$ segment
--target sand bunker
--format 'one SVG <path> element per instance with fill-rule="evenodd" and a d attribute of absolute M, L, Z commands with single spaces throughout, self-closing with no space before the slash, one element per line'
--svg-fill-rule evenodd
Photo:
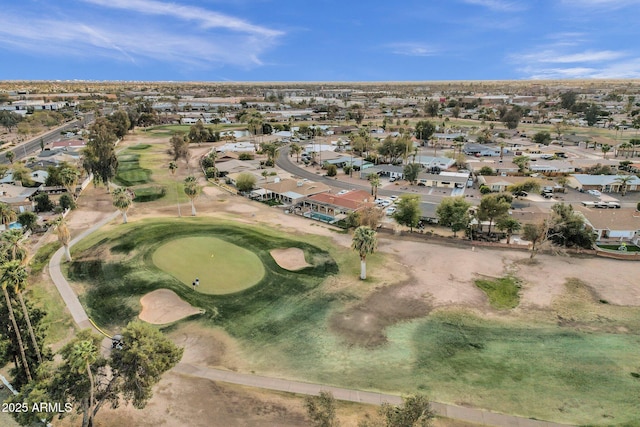
<path fill-rule="evenodd" d="M 283 268 L 288 270 L 293 271 L 299 270 L 311 266 L 305 261 L 304 253 L 301 249 L 297 248 L 289 248 L 285 249 L 275 249 L 270 251 L 271 255 L 279 266 Z"/>
<path fill-rule="evenodd" d="M 172 291 L 167 289 L 158 289 L 143 296 L 140 300 L 142 307 L 142 311 L 139 316 L 140 319 L 151 324 L 164 324 L 176 321 L 194 314 L 202 313 L 202 310 L 194 307 L 184 301 L 176 294 Z"/>

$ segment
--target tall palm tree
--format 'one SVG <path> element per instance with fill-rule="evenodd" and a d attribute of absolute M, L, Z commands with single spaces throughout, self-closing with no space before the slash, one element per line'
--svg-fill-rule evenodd
<path fill-rule="evenodd" d="M 195 206 L 194 201 L 201 193 L 202 187 L 198 185 L 195 176 L 190 176 L 185 179 L 184 192 L 189 198 L 191 202 L 192 216 L 196 216 L 196 210 Z"/>
<path fill-rule="evenodd" d="M 607 157 L 607 153 L 611 150 L 612 147 L 608 144 L 604 144 L 601 146 L 601 150 L 603 154 L 604 159 L 608 158 Z"/>
<path fill-rule="evenodd" d="M 521 229 L 521 225 L 518 220 L 510 216 L 504 216 L 496 221 L 496 227 L 501 230 L 506 232 L 507 238 L 506 244 L 510 244 L 510 240 L 513 234 Z"/>
<path fill-rule="evenodd" d="M 80 173 L 76 168 L 67 167 L 60 170 L 60 178 L 64 186 L 67 191 L 73 198 L 73 200 L 76 200 L 76 189 L 78 181 L 80 177 Z"/>
<path fill-rule="evenodd" d="M 295 143 L 292 143 L 290 146 L 290 153 L 295 154 L 296 156 L 296 163 L 299 163 L 299 156 L 302 151 L 302 147 L 299 145 Z M 338 143 L 341 144 L 341 142 Z"/>
<path fill-rule="evenodd" d="M 23 244 L 24 235 L 22 231 L 18 229 L 12 229 L 1 234 L 0 241 L 5 251 L 5 258 L 10 261 L 15 260 L 19 261 L 22 263 L 27 261 L 27 251 Z"/>
<path fill-rule="evenodd" d="M 69 230 L 66 223 L 66 219 L 61 215 L 54 223 L 55 228 L 59 241 L 63 246 L 65 250 L 65 257 L 68 263 L 72 261 L 69 245 L 71 238 Z"/>
<path fill-rule="evenodd" d="M 169 169 L 171 173 L 172 176 L 174 176 L 177 169 L 178 169 L 178 165 L 176 161 L 171 161 L 169 164 Z M 181 211 L 179 199 L 179 185 L 177 181 L 176 184 L 176 194 L 178 210 L 179 217 L 181 217 Z"/>
<path fill-rule="evenodd" d="M 635 179 L 635 176 L 629 175 L 621 175 L 623 176 L 619 176 L 613 181 L 620 184 L 621 188 L 622 196 L 626 195 L 627 188 L 629 183 Z"/>
<path fill-rule="evenodd" d="M 379 175 L 375 174 L 371 174 L 370 176 L 369 174 L 369 179 L 372 191 L 371 194 L 373 195 L 374 199 L 377 198 L 377 194 L 378 188 L 380 185 L 380 179 Z"/>
<path fill-rule="evenodd" d="M 118 187 L 113 193 L 113 204 L 117 209 L 121 211 L 123 218 L 123 223 L 126 224 L 127 222 L 127 212 L 132 204 L 132 197 L 129 191 L 124 187 Z"/>
<path fill-rule="evenodd" d="M 6 203 L 0 203 L 0 220 L 3 225 L 8 228 L 9 224 L 17 219 L 17 215 L 15 211 Z"/>
<path fill-rule="evenodd" d="M 89 410 L 85 412 L 88 419 L 83 420 L 82 426 L 92 426 L 92 420 L 94 415 L 95 399 L 95 382 L 91 368 L 91 366 L 98 358 L 98 350 L 94 343 L 88 340 L 84 340 L 76 343 L 71 350 L 69 361 L 71 367 L 79 373 L 86 371 L 90 383 Z"/>
<path fill-rule="evenodd" d="M 10 283 L 7 273 L 6 268 L 2 273 L 2 277 L 0 278 L 1 284 L 2 289 L 9 314 L 15 334 L 17 339 L 23 367 L 28 380 L 31 381 L 33 378 L 30 371 L 26 356 L 25 349 L 21 334 L 16 321 L 11 302 L 7 289 L 7 287 Z"/>
<path fill-rule="evenodd" d="M 366 280 L 366 259 L 367 255 L 374 253 L 377 247 L 377 242 L 376 231 L 367 226 L 359 226 L 354 232 L 351 248 L 358 252 L 361 260 L 361 265 L 360 280 Z"/>
<path fill-rule="evenodd" d="M 23 298 L 22 292 L 26 287 L 28 274 L 24 265 L 22 265 L 17 259 L 4 264 L 3 269 L 4 267 L 3 281 L 7 283 L 7 285 L 12 287 L 20 302 L 24 318 L 26 321 L 32 344 L 36 354 L 39 365 L 42 364 L 42 358 L 40 350 L 30 319 L 29 313 Z"/>

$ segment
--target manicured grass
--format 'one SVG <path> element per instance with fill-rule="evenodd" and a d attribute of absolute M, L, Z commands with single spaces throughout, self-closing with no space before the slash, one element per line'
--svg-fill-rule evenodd
<path fill-rule="evenodd" d="M 520 287 L 518 279 L 512 276 L 506 276 L 508 277 L 498 278 L 493 280 L 487 279 L 478 279 L 474 281 L 475 285 L 486 293 L 489 299 L 491 306 L 498 309 L 508 309 L 515 308 L 519 302 L 519 291 Z"/>
<path fill-rule="evenodd" d="M 154 264 L 162 270 L 170 274 L 182 282 L 185 286 L 191 287 L 196 277 L 200 280 L 196 291 L 208 294 L 220 295 L 242 291 L 257 284 L 264 276 L 265 270 L 258 256 L 248 250 L 220 239 L 209 237 L 188 237 L 171 240 L 155 250 L 152 257 Z"/>
<path fill-rule="evenodd" d="M 166 188 L 162 186 L 152 186 L 150 187 L 138 187 L 134 189 L 135 197 L 133 202 L 149 202 L 157 200 L 163 198 L 166 194 Z"/>
<path fill-rule="evenodd" d="M 151 170 L 142 168 L 139 161 L 140 161 L 141 151 L 145 151 L 152 146 L 148 144 L 141 144 L 139 145 L 128 148 L 118 155 L 118 170 L 115 178 L 115 182 L 120 185 L 127 186 L 132 186 L 145 184 L 151 181 Z"/>
<path fill-rule="evenodd" d="M 89 283 L 83 299 L 93 319 L 103 325 L 123 324 L 137 315 L 139 308 L 139 297 L 155 289 L 167 288 L 172 290 L 189 303 L 206 310 L 205 318 L 218 324 L 233 325 L 229 332 L 240 337 L 263 336 L 267 340 L 273 328 L 283 329 L 289 320 L 284 314 L 259 325 L 254 325 L 255 314 L 265 310 L 270 312 L 275 302 L 287 301 L 296 307 L 296 316 L 305 317 L 304 305 L 294 301 L 304 300 L 304 295 L 319 285 L 324 278 L 337 272 L 337 265 L 326 251 L 307 243 L 267 233 L 255 228 L 211 221 L 205 218 L 184 218 L 172 220 L 146 220 L 119 226 L 107 231 L 93 234 L 74 247 L 74 260 L 69 269 L 70 279 Z M 173 276 L 161 270 L 154 264 L 153 255 L 157 249 L 179 237 L 187 238 L 208 235 L 252 252 L 260 261 L 264 269 L 264 276 L 254 287 L 229 295 L 208 295 L 195 292 Z M 269 253 L 271 249 L 297 247 L 305 251 L 305 257 L 312 266 L 295 272 L 279 268 Z M 112 253 L 118 261 L 106 260 L 108 253 Z M 205 254 L 210 262 L 211 250 Z M 190 284 L 196 276 L 188 278 Z"/>

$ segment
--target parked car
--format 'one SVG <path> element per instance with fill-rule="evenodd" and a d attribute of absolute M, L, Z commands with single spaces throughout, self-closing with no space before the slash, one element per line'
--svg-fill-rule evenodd
<path fill-rule="evenodd" d="M 396 195 L 393 195 L 389 196 L 389 199 L 393 201 L 394 203 L 398 198 L 398 196 Z"/>
<path fill-rule="evenodd" d="M 395 177 L 391 177 L 389 180 L 389 182 L 394 182 L 398 179 Z"/>
<path fill-rule="evenodd" d="M 518 197 L 527 197 L 528 195 L 529 194 L 525 191 L 519 191 L 518 193 L 517 191 L 514 195 Z"/>
<path fill-rule="evenodd" d="M 337 195 L 341 195 L 345 194 L 349 192 L 349 190 L 340 190 L 337 194 Z"/>
<path fill-rule="evenodd" d="M 392 201 L 388 200 L 383 200 L 381 204 L 381 206 L 386 207 L 390 206 L 392 203 Z"/>
<path fill-rule="evenodd" d="M 393 215 L 396 211 L 397 209 L 394 207 L 388 207 L 385 211 L 386 215 L 389 216 Z"/>
<path fill-rule="evenodd" d="M 541 194 L 545 199 L 549 199 L 553 197 L 553 194 L 548 192 L 542 192 Z"/>
<path fill-rule="evenodd" d="M 588 190 L 587 193 L 592 195 L 595 196 L 601 196 L 601 192 L 597 190 Z"/>

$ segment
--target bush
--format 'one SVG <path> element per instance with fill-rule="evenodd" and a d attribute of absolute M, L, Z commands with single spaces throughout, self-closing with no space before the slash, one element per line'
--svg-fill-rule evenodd
<path fill-rule="evenodd" d="M 63 209 L 64 210 L 71 209 L 75 209 L 77 205 L 76 204 L 71 195 L 67 194 L 63 194 L 60 198 L 59 200 L 59 204 Z"/>
<path fill-rule="evenodd" d="M 481 185 L 479 190 L 481 194 L 487 194 L 491 193 L 491 188 L 485 185 Z"/>
<path fill-rule="evenodd" d="M 19 214 L 17 219 L 18 221 L 25 229 L 33 231 L 37 223 L 37 218 L 38 218 L 36 214 L 32 212 L 24 212 L 20 214 Z"/>
<path fill-rule="evenodd" d="M 254 156 L 252 154 L 248 153 L 241 153 L 238 158 L 240 160 L 253 160 L 254 158 Z"/>
<path fill-rule="evenodd" d="M 637 211 L 640 211 L 640 203 L 639 201 L 636 207 Z"/>
<path fill-rule="evenodd" d="M 205 170 L 205 174 L 206 178 L 215 178 L 217 169 L 214 167 L 207 167 Z"/>
<path fill-rule="evenodd" d="M 334 165 L 328 165 L 326 166 L 327 176 L 333 177 L 337 175 L 337 167 Z"/>
<path fill-rule="evenodd" d="M 35 196 L 34 199 L 36 203 L 36 207 L 35 208 L 36 212 L 48 212 L 54 210 L 54 203 L 50 199 L 48 194 L 43 193 Z"/>

